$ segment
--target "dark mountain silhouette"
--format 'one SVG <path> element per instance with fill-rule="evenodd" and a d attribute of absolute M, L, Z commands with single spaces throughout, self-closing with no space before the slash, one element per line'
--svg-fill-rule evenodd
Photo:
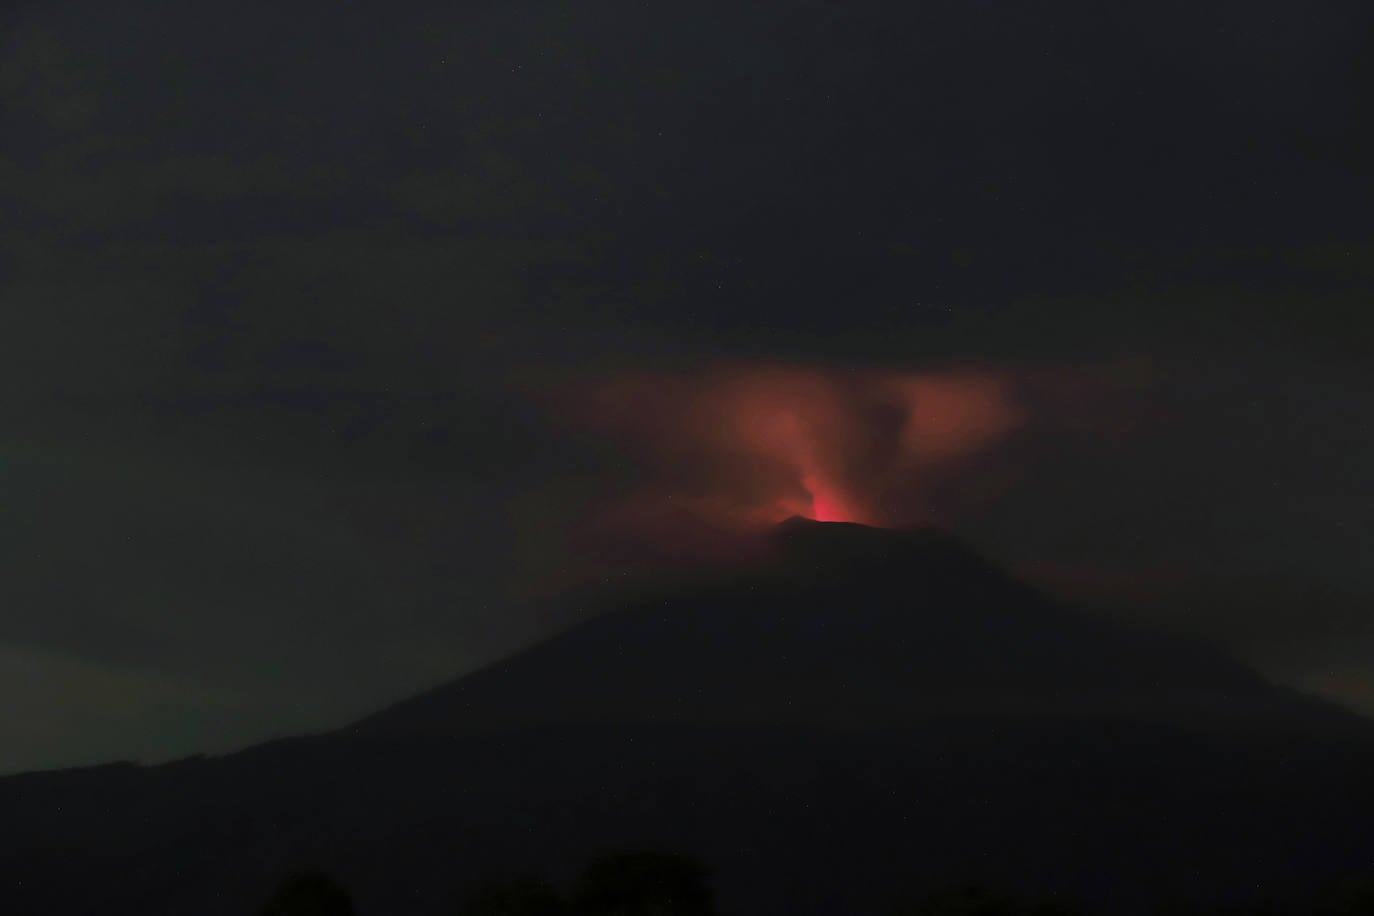
<path fill-rule="evenodd" d="M 999 571 L 950 534 L 931 530 L 899 531 L 794 518 L 777 527 L 778 561 L 760 573 L 642 599 L 484 670 L 392 707 L 357 724 L 355 732 L 366 735 L 454 735 L 517 727 L 596 725 L 903 727 L 945 716 L 990 715 L 1089 716 L 1237 729 L 1366 732 L 1364 720 L 1267 683 L 1247 668 L 1202 644 L 1102 622 L 1067 611 Z"/>
<path fill-rule="evenodd" d="M 514 656 L 333 733 L 272 743 L 222 758 L 13 776 L 0 781 L 0 910 L 50 913 L 253 912 L 286 875 L 323 868 L 353 890 L 359 913 L 449 913 L 482 882 L 531 873 L 564 880 L 586 859 L 614 849 L 678 849 L 713 867 L 723 913 L 879 913 L 888 900 L 969 878 L 1029 892 L 1074 894 L 1108 911 L 1135 913 L 1166 903 L 1309 894 L 1323 882 L 1367 867 L 1374 810 L 1374 725 L 1275 685 L 1206 646 L 1087 618 L 1014 581 L 949 534 L 791 520 L 777 528 L 775 559 L 752 571 L 647 593 Z"/>

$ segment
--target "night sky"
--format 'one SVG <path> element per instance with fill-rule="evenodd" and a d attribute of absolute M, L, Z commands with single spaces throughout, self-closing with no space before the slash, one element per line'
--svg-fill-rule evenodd
<path fill-rule="evenodd" d="M 1110 613 L 1214 638 L 1274 678 L 1374 712 L 1374 372 L 1368 359 L 1374 284 L 1373 6 L 1363 0 L 998 4 L 978 0 L 651 4 L 611 0 L 235 3 L 10 3 L 0 15 L 0 539 L 0 772 L 119 759 L 159 760 L 342 723 L 511 650 L 579 616 L 588 586 L 728 558 L 736 533 L 793 514 L 955 529 L 1000 562 Z"/>

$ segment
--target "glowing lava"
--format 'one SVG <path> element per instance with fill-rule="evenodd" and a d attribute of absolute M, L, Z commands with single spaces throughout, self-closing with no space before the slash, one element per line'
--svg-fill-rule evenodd
<path fill-rule="evenodd" d="M 811 495 L 812 507 L 810 513 L 801 513 L 817 521 L 828 522 L 841 522 L 860 521 L 846 507 L 838 495 L 828 492 L 823 483 L 814 475 L 805 475 L 802 480 L 802 486 Z"/>

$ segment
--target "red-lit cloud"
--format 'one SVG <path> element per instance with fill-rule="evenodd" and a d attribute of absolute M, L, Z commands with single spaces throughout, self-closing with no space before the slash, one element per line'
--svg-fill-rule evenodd
<path fill-rule="evenodd" d="M 929 496 L 933 487 L 966 469 L 971 460 L 990 450 L 1024 423 L 1027 416 L 1009 376 L 990 369 L 967 369 L 915 372 L 762 366 L 734 367 L 692 374 L 645 372 L 624 375 L 575 390 L 566 406 L 578 421 L 627 443 L 642 476 L 636 490 L 601 509 L 603 523 L 654 537 L 661 528 L 680 541 L 685 527 L 700 531 L 703 541 L 730 530 L 765 525 L 796 514 L 821 520 L 907 526 L 942 522 Z"/>

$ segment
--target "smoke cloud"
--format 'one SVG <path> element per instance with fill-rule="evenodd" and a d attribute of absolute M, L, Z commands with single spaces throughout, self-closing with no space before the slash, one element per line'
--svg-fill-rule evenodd
<path fill-rule="evenodd" d="M 981 459 L 1028 422 L 1027 408 L 1010 373 L 995 370 L 962 368 L 923 371 L 857 370 L 771 365 L 737 365 L 688 374 L 641 371 L 575 388 L 562 405 L 576 422 L 625 444 L 636 471 L 634 489 L 597 508 L 601 528 L 672 542 L 676 552 L 709 553 L 728 536 L 797 515 L 822 520 L 909 527 L 945 523 L 952 508 L 949 483 L 967 478 Z"/>

